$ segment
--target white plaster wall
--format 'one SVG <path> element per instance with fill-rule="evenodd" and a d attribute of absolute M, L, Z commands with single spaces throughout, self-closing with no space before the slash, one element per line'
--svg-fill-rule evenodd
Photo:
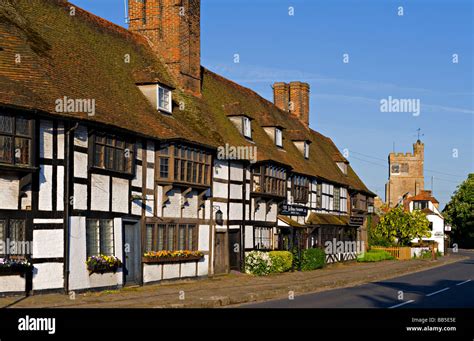
<path fill-rule="evenodd" d="M 233 199 L 242 199 L 242 185 L 230 184 L 230 198 Z"/>
<path fill-rule="evenodd" d="M 146 169 L 147 173 L 146 180 L 146 187 L 149 189 L 154 189 L 154 168 L 151 168 L 147 167 Z"/>
<path fill-rule="evenodd" d="M 141 215 L 141 200 L 134 200 L 132 201 L 131 210 L 132 211 L 131 213 L 135 215 Z M 132 196 L 136 196 L 137 195 L 141 197 L 142 193 L 136 192 L 132 192 Z"/>
<path fill-rule="evenodd" d="M 52 159 L 53 157 L 52 149 L 53 143 L 53 125 L 52 121 L 40 120 L 40 129 L 39 127 L 40 133 L 40 157 L 43 158 Z"/>
<path fill-rule="evenodd" d="M 11 276 L 0 276 L 0 293 L 4 293 L 21 292 L 26 290 L 25 286 L 26 284 L 25 277 L 21 277 L 20 275 L 13 275 Z"/>
<path fill-rule="evenodd" d="M 201 225 L 199 226 L 198 245 L 198 249 L 204 251 L 208 251 L 209 249 L 209 237 L 210 229 L 209 225 Z"/>
<path fill-rule="evenodd" d="M 229 206 L 229 219 L 232 220 L 241 220 L 243 216 L 243 204 L 239 203 L 230 203 Z"/>
<path fill-rule="evenodd" d="M 209 259 L 209 255 L 205 255 L 202 260 L 198 262 L 198 269 L 197 276 L 207 276 L 208 274 Z"/>
<path fill-rule="evenodd" d="M 197 218 L 197 214 L 198 198 L 195 191 L 192 191 L 189 195 L 187 205 L 185 205 L 182 211 L 183 217 L 184 218 Z"/>
<path fill-rule="evenodd" d="M 62 122 L 58 122 L 57 131 L 57 158 L 60 159 L 64 159 L 64 153 L 65 143 L 64 145 L 65 131 L 64 126 Z"/>
<path fill-rule="evenodd" d="M 19 191 L 19 181 L 16 177 L 5 175 L 0 176 L 0 190 L 1 196 L 0 205 L 0 209 L 14 209 L 14 210 L 18 209 Z"/>
<path fill-rule="evenodd" d="M 277 213 L 278 207 L 276 203 L 272 203 L 270 206 L 270 209 L 267 215 L 267 221 L 272 221 L 272 222 L 277 220 Z"/>
<path fill-rule="evenodd" d="M 88 147 L 88 136 L 87 127 L 86 127 L 83 125 L 79 125 L 76 129 L 74 135 L 74 144 L 78 146 L 84 147 Z"/>
<path fill-rule="evenodd" d="M 161 217 L 162 215 L 163 197 L 163 186 L 157 186 L 155 201 L 156 199 L 156 207 L 157 213 L 156 211 L 156 216 Z"/>
<path fill-rule="evenodd" d="M 158 281 L 162 280 L 162 265 L 160 264 L 144 264 L 143 275 L 143 280 L 145 283 L 150 282 Z"/>
<path fill-rule="evenodd" d="M 191 277 L 195 277 L 196 275 L 196 263 L 194 262 L 189 262 L 185 263 L 181 263 L 181 278 Z"/>
<path fill-rule="evenodd" d="M 142 187 L 142 166 L 140 165 L 136 165 L 136 170 L 134 179 L 132 181 L 132 186 L 138 187 Z"/>
<path fill-rule="evenodd" d="M 101 211 L 109 211 L 109 180 L 110 182 L 109 176 L 96 174 L 91 174 L 91 206 L 94 210 Z"/>
<path fill-rule="evenodd" d="M 120 218 L 115 218 L 114 221 L 114 253 L 116 257 L 117 257 L 123 262 L 124 258 L 123 251 L 123 246 L 122 223 L 122 219 Z M 122 269 L 118 269 L 120 270 L 115 274 L 116 284 L 122 285 L 123 283 L 123 276 Z"/>
<path fill-rule="evenodd" d="M 112 179 L 112 211 L 116 212 L 128 213 L 129 193 L 128 183 L 129 185 L 128 179 L 115 178 L 114 176 Z"/>
<path fill-rule="evenodd" d="M 136 149 L 137 153 L 136 157 L 138 160 L 142 160 L 142 144 L 141 142 L 137 142 L 136 145 Z"/>
<path fill-rule="evenodd" d="M 228 186 L 228 185 L 223 183 L 215 182 L 213 182 L 213 197 L 216 198 L 223 198 L 227 199 L 228 195 L 228 190 L 227 192 Z"/>
<path fill-rule="evenodd" d="M 228 176 L 228 169 L 227 162 L 228 161 L 215 159 L 214 162 L 213 173 L 213 177 L 216 178 L 223 179 L 227 180 Z"/>
<path fill-rule="evenodd" d="M 263 221 L 265 221 L 266 215 L 266 202 L 264 201 L 263 200 L 258 203 L 257 202 L 255 199 L 252 199 L 254 203 L 253 202 L 254 214 L 254 220 Z"/>
<path fill-rule="evenodd" d="M 235 162 L 231 162 L 230 165 L 230 176 L 231 180 L 242 181 L 243 181 L 243 165 L 240 163 Z"/>
<path fill-rule="evenodd" d="M 155 161 L 155 151 L 154 142 L 152 141 L 147 141 L 147 147 L 146 145 L 147 150 L 146 155 L 147 153 L 147 162 L 150 163 L 154 163 Z"/>
<path fill-rule="evenodd" d="M 50 229 L 46 230 L 33 230 L 33 258 L 60 258 L 64 256 L 64 233 L 63 229 Z"/>
<path fill-rule="evenodd" d="M 181 194 L 178 190 L 174 189 L 172 189 L 168 194 L 168 200 L 165 205 L 163 212 L 163 216 L 166 217 L 180 217 L 181 215 Z"/>
<path fill-rule="evenodd" d="M 118 277 L 122 277 L 122 271 L 120 270 L 116 272 L 118 273 L 108 273 L 100 274 L 94 273 L 89 276 L 89 287 L 92 288 L 108 287 L 112 287 L 117 285 L 117 279 Z"/>
<path fill-rule="evenodd" d="M 80 178 L 87 178 L 88 174 L 87 170 L 88 166 L 88 156 L 86 153 L 76 152 L 78 151 L 74 152 L 74 176 Z"/>
<path fill-rule="evenodd" d="M 146 203 L 145 212 L 147 217 L 149 217 L 153 216 L 154 210 L 154 196 L 152 195 L 146 195 Z"/>
<path fill-rule="evenodd" d="M 21 209 L 24 210 L 29 210 L 31 209 L 32 201 L 32 196 L 31 185 L 30 185 L 25 188 L 25 194 L 27 195 L 22 198 L 21 199 Z"/>
<path fill-rule="evenodd" d="M 252 248 L 254 247 L 253 242 L 253 237 L 254 231 L 253 226 L 245 226 L 245 248 Z"/>
<path fill-rule="evenodd" d="M 73 205 L 74 209 L 82 210 L 86 210 L 87 208 L 87 185 L 79 184 L 75 183 L 74 186 L 74 192 Z"/>
<path fill-rule="evenodd" d="M 64 166 L 57 166 L 57 197 L 56 201 L 57 211 L 63 211 L 64 209 Z"/>
<path fill-rule="evenodd" d="M 42 263 L 40 264 L 35 264 L 33 272 L 33 290 L 55 289 L 64 288 L 63 263 Z"/>
<path fill-rule="evenodd" d="M 40 165 L 40 172 L 39 177 L 40 181 L 39 196 L 39 204 L 38 206 L 39 210 L 52 210 L 52 165 Z"/>
<path fill-rule="evenodd" d="M 166 279 L 179 278 L 180 275 L 179 274 L 180 264 L 163 264 L 163 279 Z"/>
<path fill-rule="evenodd" d="M 211 206 L 211 203 L 210 199 L 209 199 L 205 201 L 205 207 L 204 205 L 205 210 L 205 214 L 204 219 L 211 219 L 211 212 L 213 212 L 213 210 Z"/>

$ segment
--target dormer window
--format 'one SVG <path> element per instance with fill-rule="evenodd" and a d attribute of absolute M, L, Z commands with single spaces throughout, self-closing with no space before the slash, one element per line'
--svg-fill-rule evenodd
<path fill-rule="evenodd" d="M 305 141 L 304 144 L 304 155 L 305 159 L 309 159 L 309 146 L 308 142 Z"/>
<path fill-rule="evenodd" d="M 171 113 L 172 111 L 172 94 L 171 90 L 159 85 L 157 86 L 158 96 L 158 110 L 165 111 L 163 112 Z"/>
<path fill-rule="evenodd" d="M 347 164 L 344 162 L 337 162 L 337 165 L 341 171 L 342 171 L 344 175 L 347 175 Z"/>
<path fill-rule="evenodd" d="M 148 83 L 146 84 L 139 84 L 138 87 L 142 93 L 147 99 L 155 109 L 163 113 L 172 114 L 172 88 L 161 84 L 153 83 Z"/>
<path fill-rule="evenodd" d="M 243 135 L 248 138 L 252 138 L 251 123 L 250 119 L 247 117 L 243 117 L 242 120 L 242 125 Z"/>
<path fill-rule="evenodd" d="M 278 128 L 275 128 L 275 142 L 276 146 L 281 147 L 282 147 L 282 130 Z"/>

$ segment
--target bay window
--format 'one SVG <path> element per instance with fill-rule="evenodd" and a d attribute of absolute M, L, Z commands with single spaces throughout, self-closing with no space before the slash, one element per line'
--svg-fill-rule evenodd
<path fill-rule="evenodd" d="M 272 165 L 261 165 L 254 167 L 252 173 L 252 191 L 255 193 L 260 193 L 283 197 L 287 196 L 286 195 L 286 171 L 284 168 Z"/>
<path fill-rule="evenodd" d="M 211 179 L 211 173 L 212 156 L 209 152 L 188 146 L 176 144 L 165 144 L 159 150 L 158 155 L 159 177 L 162 181 L 175 182 L 182 182 L 186 183 L 206 186 L 210 185 Z"/>
<path fill-rule="evenodd" d="M 135 147 L 133 143 L 124 139 L 112 135 L 100 134 L 96 134 L 93 139 L 94 142 L 93 147 L 93 166 L 99 168 L 122 173 L 131 174 L 133 173 L 133 169 L 135 157 Z"/>

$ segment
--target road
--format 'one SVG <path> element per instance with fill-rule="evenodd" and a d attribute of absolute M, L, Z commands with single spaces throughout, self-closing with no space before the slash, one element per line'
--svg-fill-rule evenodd
<path fill-rule="evenodd" d="M 412 308 L 474 308 L 474 251 L 459 251 L 459 253 L 469 257 L 469 259 L 428 270 L 383 281 L 371 283 L 349 288 L 337 289 L 313 294 L 295 295 L 294 299 L 273 300 L 262 303 L 242 305 L 241 308 L 391 308 L 395 309 Z"/>

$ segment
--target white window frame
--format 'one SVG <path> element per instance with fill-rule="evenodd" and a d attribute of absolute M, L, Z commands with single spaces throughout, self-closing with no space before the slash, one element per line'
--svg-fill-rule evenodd
<path fill-rule="evenodd" d="M 242 134 L 249 139 L 252 138 L 251 123 L 251 122 L 250 118 L 244 116 L 243 118 L 242 116 Z"/>
<path fill-rule="evenodd" d="M 276 146 L 281 147 L 282 147 L 282 138 L 283 140 L 282 134 L 282 130 L 278 128 L 275 128 L 275 142 Z"/>
<path fill-rule="evenodd" d="M 309 159 L 309 145 L 305 140 L 304 145 L 304 155 L 305 159 Z"/>
<path fill-rule="evenodd" d="M 157 86 L 157 109 L 168 113 L 172 113 L 172 91 L 169 89 L 165 87 L 158 85 Z M 169 93 L 168 100 L 168 107 L 161 106 L 160 91 L 164 91 Z"/>

